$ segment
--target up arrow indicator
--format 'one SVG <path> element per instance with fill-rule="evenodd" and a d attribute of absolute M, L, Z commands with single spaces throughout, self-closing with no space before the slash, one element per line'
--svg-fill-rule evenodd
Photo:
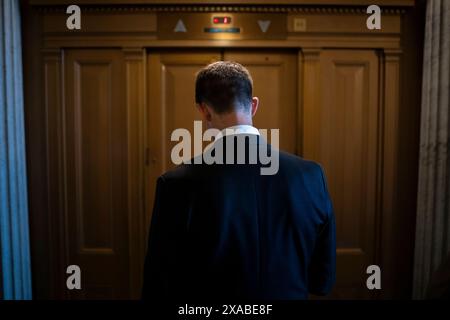
<path fill-rule="evenodd" d="M 269 20 L 258 20 L 258 24 L 260 28 L 263 33 L 266 33 L 270 25 L 271 21 Z"/>
<path fill-rule="evenodd" d="M 187 32 L 187 30 L 182 20 L 180 19 L 179 19 L 174 29 L 174 32 Z"/>

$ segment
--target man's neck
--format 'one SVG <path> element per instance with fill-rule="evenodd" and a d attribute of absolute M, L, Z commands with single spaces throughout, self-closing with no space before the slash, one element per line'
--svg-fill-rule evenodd
<path fill-rule="evenodd" d="M 220 130 L 231 127 L 239 125 L 248 125 L 252 126 L 252 118 L 246 114 L 232 112 L 232 113 L 221 115 L 221 117 L 217 119 L 213 125 L 213 127 L 214 127 Z"/>

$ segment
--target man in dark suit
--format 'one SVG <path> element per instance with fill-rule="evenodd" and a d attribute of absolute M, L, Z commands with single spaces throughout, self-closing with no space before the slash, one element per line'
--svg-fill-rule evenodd
<path fill-rule="evenodd" d="M 252 125 L 252 118 L 258 107 L 258 98 L 252 96 L 252 79 L 247 69 L 235 62 L 217 62 L 207 66 L 198 73 L 196 81 L 196 103 L 208 127 L 223 130 L 214 142 L 211 154 L 225 160 L 213 164 L 199 163 L 195 158 L 158 178 L 144 274 L 143 299 L 158 299 L 162 298 L 216 300 L 239 298 L 246 299 L 306 299 L 309 293 L 323 295 L 329 293 L 335 283 L 335 220 L 323 170 L 318 164 L 277 150 L 266 142 Z M 261 150 L 278 159 L 277 173 L 263 175 L 261 169 L 268 166 L 261 161 Z M 235 142 L 243 137 L 244 142 L 231 144 L 233 149 L 226 149 L 227 142 Z M 240 156 L 245 159 L 244 164 L 237 163 Z M 256 154 L 257 162 L 250 161 Z M 230 135 L 226 129 L 235 129 Z"/>

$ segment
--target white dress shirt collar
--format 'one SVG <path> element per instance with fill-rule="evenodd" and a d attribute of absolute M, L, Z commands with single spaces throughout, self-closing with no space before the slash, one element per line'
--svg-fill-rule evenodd
<path fill-rule="evenodd" d="M 221 132 L 221 136 L 233 135 L 234 134 L 247 134 L 260 135 L 258 129 L 250 125 L 236 125 L 234 126 L 228 127 L 222 130 Z"/>
<path fill-rule="evenodd" d="M 205 150 L 203 151 L 205 152 L 211 148 L 217 141 L 218 140 L 226 136 L 233 135 L 241 134 L 254 135 L 260 135 L 260 133 L 258 129 L 250 125 L 236 125 L 234 126 L 228 127 L 220 131 L 219 132 L 215 137 L 214 142 L 206 146 Z"/>

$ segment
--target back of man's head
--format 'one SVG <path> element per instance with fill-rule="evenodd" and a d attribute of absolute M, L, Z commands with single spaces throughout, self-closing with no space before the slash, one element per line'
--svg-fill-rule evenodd
<path fill-rule="evenodd" d="M 253 82 L 250 74 L 247 69 L 238 63 L 229 61 L 217 61 L 201 69 L 197 75 L 195 93 L 196 104 L 200 104 L 204 103 L 210 106 L 216 113 L 221 114 L 232 112 L 241 111 L 247 112 L 251 110 L 252 96 L 252 88 Z"/>

